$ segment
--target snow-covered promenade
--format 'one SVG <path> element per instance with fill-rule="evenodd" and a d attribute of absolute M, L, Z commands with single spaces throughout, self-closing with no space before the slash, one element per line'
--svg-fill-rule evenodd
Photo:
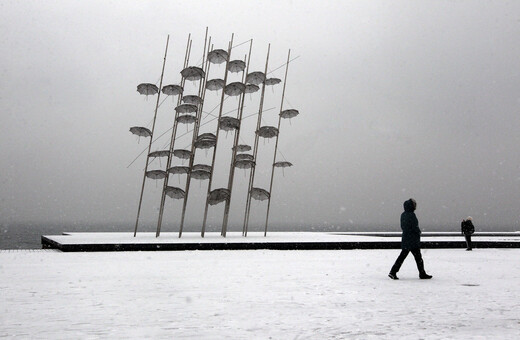
<path fill-rule="evenodd" d="M 350 339 L 420 339 L 520 339 L 520 249 L 479 249 L 469 252 L 459 249 L 422 250 L 427 271 L 435 277 L 431 280 L 418 280 L 413 257 L 405 260 L 398 282 L 385 277 L 399 250 L 341 250 L 285 251 L 268 250 L 236 251 L 133 252 L 63 253 L 49 250 L 35 251 L 0 251 L 0 337 L 60 339 L 100 338 L 227 339 Z"/>

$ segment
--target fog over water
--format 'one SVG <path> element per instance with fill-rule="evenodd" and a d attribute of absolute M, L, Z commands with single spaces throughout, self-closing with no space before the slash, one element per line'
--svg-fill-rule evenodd
<path fill-rule="evenodd" d="M 397 230 L 403 201 L 413 196 L 417 200 L 420 225 L 433 229 L 459 228 L 460 220 L 471 214 L 478 230 L 519 230 L 520 172 L 520 43 L 520 1 L 327 1 L 319 2 L 277 1 L 191 1 L 187 2 L 103 1 L 3 1 L 0 5 L 0 29 L 3 35 L 0 57 L 0 222 L 4 231 L 16 225 L 56 225 L 78 229 L 102 225 L 127 225 L 133 231 L 145 162 L 143 155 L 127 167 L 147 146 L 148 140 L 130 134 L 130 126 L 150 126 L 157 96 L 143 97 L 136 92 L 138 83 L 159 81 L 167 34 L 171 36 L 163 84 L 178 84 L 188 35 L 192 33 L 193 44 L 190 65 L 201 65 L 206 26 L 215 48 L 226 49 L 233 32 L 235 45 L 254 39 L 250 71 L 264 71 L 268 43 L 272 46 L 269 62 L 270 76 L 283 79 L 288 49 L 294 61 L 290 63 L 284 107 L 299 109 L 300 116 L 282 122 L 277 160 L 289 160 L 295 166 L 275 172 L 270 219 L 273 229 L 286 227 L 309 230 L 314 226 Z M 146 181 L 141 230 L 155 230 L 162 182 Z M 192 181 L 187 213 L 187 227 L 196 230 L 202 221 L 207 182 Z M 247 180 L 245 170 L 236 169 L 230 218 L 232 229 L 241 229 Z M 233 134 L 223 132 L 218 148 L 214 187 L 226 186 Z M 168 97 L 158 110 L 157 134 L 167 133 L 153 145 L 152 150 L 166 149 L 174 113 L 174 99 Z M 261 141 L 255 185 L 268 189 L 275 140 Z M 282 84 L 266 90 L 264 125 L 277 125 L 282 91 Z M 178 231 L 180 201 L 167 201 L 163 231 Z M 251 229 L 263 229 L 266 202 L 252 202 Z M 256 116 L 244 120 L 242 143 L 253 144 Z M 215 230 L 222 220 L 223 204 L 209 208 L 209 223 Z M 257 113 L 260 94 L 246 95 L 244 115 Z M 243 59 L 250 47 L 247 43 L 233 48 L 232 59 Z M 209 112 L 218 103 L 219 95 L 210 92 L 203 111 Z M 211 65 L 210 78 L 223 78 L 224 66 Z M 211 163 L 211 152 L 198 151 L 196 163 Z M 228 99 L 223 110 L 231 115 L 238 105 L 235 98 Z M 189 135 L 177 140 L 178 149 L 189 146 Z M 184 177 L 172 176 L 171 185 L 184 186 Z M 201 132 L 215 132 L 215 121 L 201 128 Z M 195 91 L 195 84 L 188 84 L 185 91 Z M 186 133 L 186 126 L 179 125 L 179 133 Z M 158 159 L 150 167 L 159 168 Z"/>

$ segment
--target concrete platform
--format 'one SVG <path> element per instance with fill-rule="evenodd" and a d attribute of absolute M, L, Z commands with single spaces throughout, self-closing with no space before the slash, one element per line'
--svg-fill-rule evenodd
<path fill-rule="evenodd" d="M 63 233 L 63 235 L 45 235 L 41 237 L 42 248 L 56 249 L 65 252 L 127 251 L 156 251 L 167 250 L 171 251 L 188 250 L 249 250 L 262 249 L 285 250 L 318 250 L 351 249 L 400 249 L 401 233 L 369 233 L 289 232 L 270 232 L 265 238 L 262 233 L 251 232 L 245 238 L 238 232 L 229 232 L 226 238 L 220 236 L 220 233 L 207 233 L 203 239 L 199 233 L 186 232 L 180 239 L 177 233 L 162 233 L 160 237 L 156 238 L 154 233 L 138 233 L 135 238 L 132 233 L 97 232 L 99 233 Z M 520 248 L 520 232 L 489 232 L 474 234 L 472 239 L 474 248 Z M 465 248 L 466 244 L 463 237 L 460 233 L 426 232 L 422 234 L 422 248 Z"/>

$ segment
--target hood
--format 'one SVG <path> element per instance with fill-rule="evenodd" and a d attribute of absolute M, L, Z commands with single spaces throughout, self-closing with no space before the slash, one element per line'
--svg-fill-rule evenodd
<path fill-rule="evenodd" d="M 410 199 L 404 202 L 403 206 L 405 211 L 407 212 L 411 212 L 415 211 L 416 207 L 416 203 L 414 199 Z"/>

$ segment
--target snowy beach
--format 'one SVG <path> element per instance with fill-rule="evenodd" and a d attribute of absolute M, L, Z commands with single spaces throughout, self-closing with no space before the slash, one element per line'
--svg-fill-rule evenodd
<path fill-rule="evenodd" d="M 45 338 L 155 338 L 196 339 L 322 339 L 326 338 L 393 339 L 512 339 L 520 337 L 520 270 L 518 249 L 478 249 L 469 253 L 461 249 L 422 250 L 427 271 L 435 277 L 431 280 L 419 280 L 413 258 L 407 259 L 399 273 L 400 281 L 392 281 L 386 276 L 399 250 L 292 251 L 223 251 L 80 253 L 62 253 L 50 250 L 28 251 L 0 251 L 0 337 Z"/>

